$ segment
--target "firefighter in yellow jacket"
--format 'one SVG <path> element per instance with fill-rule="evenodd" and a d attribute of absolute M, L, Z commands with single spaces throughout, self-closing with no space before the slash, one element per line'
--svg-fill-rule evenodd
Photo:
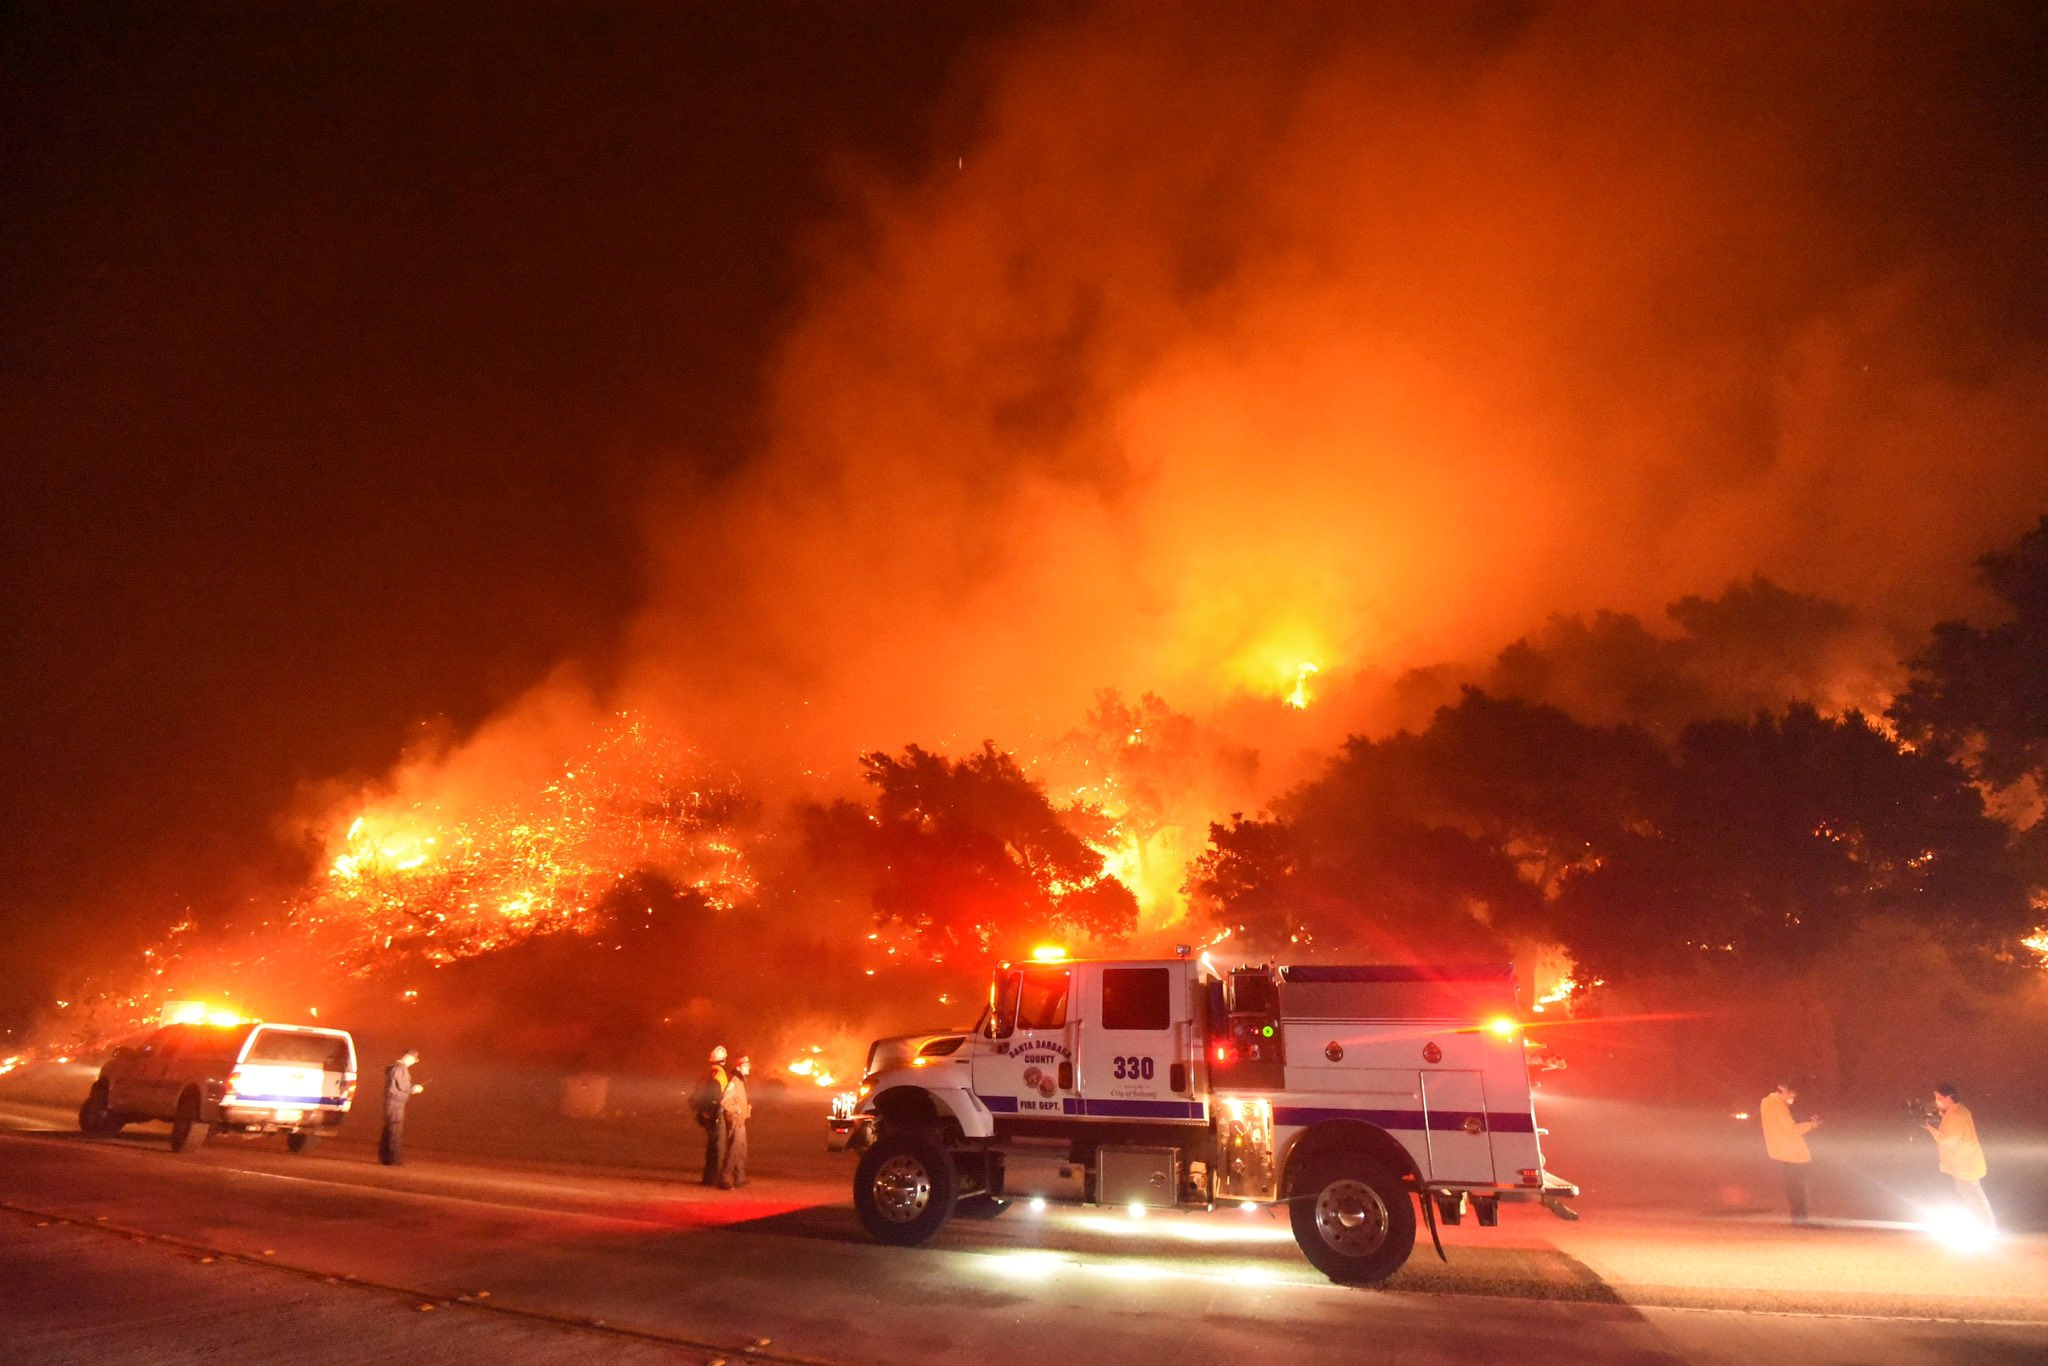
<path fill-rule="evenodd" d="M 1967 1212 L 1988 1228 L 1995 1227 L 1995 1221 L 1981 1184 L 1988 1168 L 1971 1113 L 1961 1101 L 1956 1086 L 1945 1082 L 1935 1088 L 1933 1099 L 1940 1116 L 1939 1124 L 1925 1126 L 1934 1137 L 1940 1171 L 1951 1177 L 1961 1202 Z"/>
<path fill-rule="evenodd" d="M 1768 1157 L 1781 1169 L 1792 1222 L 1800 1226 L 1809 1225 L 1807 1180 L 1811 1157 L 1805 1136 L 1820 1124 L 1819 1118 L 1795 1121 L 1791 1107 L 1798 1094 L 1791 1082 L 1781 1082 L 1760 1102 L 1759 1115 Z"/>

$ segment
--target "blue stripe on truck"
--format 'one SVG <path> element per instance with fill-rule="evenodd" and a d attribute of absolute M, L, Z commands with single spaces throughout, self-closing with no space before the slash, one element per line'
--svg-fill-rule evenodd
<path fill-rule="evenodd" d="M 1061 1117 L 1137 1118 L 1201 1120 L 1205 1112 L 1197 1101 L 1099 1100 L 1062 1097 Z M 1009 1096 L 991 1095 L 979 1097 L 985 1107 L 993 1113 L 1010 1114 L 1019 1113 L 1018 1098 Z"/>
<path fill-rule="evenodd" d="M 1421 1110 L 1390 1110 L 1295 1106 L 1275 1106 L 1273 1114 L 1275 1124 L 1298 1127 L 1336 1120 L 1359 1120 L 1385 1129 L 1423 1131 L 1429 1127 L 1427 1115 Z M 1175 1119 L 1200 1120 L 1204 1114 L 1199 1102 L 1176 1101 L 1104 1100 L 1064 1097 L 1061 1114 L 1068 1117 Z M 1534 1133 L 1533 1115 L 1513 1112 L 1438 1111 L 1435 1116 L 1437 1128 L 1461 1128 L 1467 1119 L 1478 1118 L 1491 1132 Z M 990 1113 L 1019 1114 L 1016 1096 L 990 1095 L 978 1097 Z"/>
<path fill-rule="evenodd" d="M 1302 1127 L 1330 1121 L 1353 1120 L 1370 1123 L 1382 1128 L 1421 1131 L 1430 1128 L 1429 1117 L 1421 1110 L 1373 1110 L 1330 1107 L 1276 1106 L 1272 1112 L 1275 1125 Z M 1434 1117 L 1437 1128 L 1461 1128 L 1467 1119 L 1477 1119 L 1491 1131 L 1533 1133 L 1535 1129 L 1533 1115 L 1513 1112 L 1438 1111 Z"/>

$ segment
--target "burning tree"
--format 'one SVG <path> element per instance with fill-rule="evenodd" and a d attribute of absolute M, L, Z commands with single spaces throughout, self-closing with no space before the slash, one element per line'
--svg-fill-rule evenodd
<path fill-rule="evenodd" d="M 877 923 L 905 928 L 934 956 L 999 951 L 1043 935 L 1073 931 L 1094 936 L 1122 936 L 1136 924 L 1137 904 L 1128 889 L 1105 870 L 1105 858 L 1116 842 L 1116 827 L 1098 808 L 1083 804 L 1058 809 L 1011 757 L 986 741 L 979 752 L 955 762 L 911 744 L 898 759 L 880 751 L 863 756 L 864 780 L 876 790 L 872 807 L 848 800 L 808 807 L 803 814 L 806 847 L 814 859 L 847 870 L 864 881 Z"/>
<path fill-rule="evenodd" d="M 1250 786 L 1258 765 L 1257 751 L 1226 742 L 1152 692 L 1131 703 L 1117 689 L 1101 689 L 1083 723 L 1060 739 L 1045 768 L 1060 775 L 1058 787 L 1071 793 L 1075 806 L 1094 806 L 1114 818 L 1114 829 L 1103 837 L 1117 842 L 1107 861 L 1111 871 L 1140 898 L 1148 929 L 1178 920 L 1184 870 L 1214 810 L 1217 791 L 1238 791 Z"/>

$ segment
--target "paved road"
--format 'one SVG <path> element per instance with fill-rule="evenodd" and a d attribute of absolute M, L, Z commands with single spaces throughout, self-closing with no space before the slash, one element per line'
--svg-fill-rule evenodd
<path fill-rule="evenodd" d="M 1451 1229 L 1448 1265 L 1422 1252 L 1384 1291 L 1333 1287 L 1302 1262 L 1281 1224 L 1261 1212 L 1129 1217 L 1016 1206 L 995 1221 L 956 1221 L 927 1247 L 901 1251 L 868 1243 L 847 1208 L 845 1159 L 794 1148 L 744 1191 L 724 1193 L 637 1173 L 564 1164 L 424 1157 L 396 1170 L 368 1162 L 362 1136 L 311 1157 L 290 1157 L 277 1142 L 219 1142 L 194 1155 L 170 1155 L 158 1131 L 99 1141 L 62 1131 L 62 1111 L 0 1106 L 0 1361 L 195 1361 L 261 1349 L 297 1360 L 356 1361 L 396 1352 L 437 1361 L 747 1359 L 802 1361 L 1297 1361 L 1306 1359 L 1811 1362 L 2040 1360 L 2048 1356 L 2048 1238 L 2021 1234 L 1975 1254 L 1949 1250 L 1913 1230 L 1856 1223 L 1799 1231 L 1758 1215 L 1707 1216 L 1636 1208 L 1570 1225 L 1533 1210 L 1507 1210 L 1501 1229 Z"/>

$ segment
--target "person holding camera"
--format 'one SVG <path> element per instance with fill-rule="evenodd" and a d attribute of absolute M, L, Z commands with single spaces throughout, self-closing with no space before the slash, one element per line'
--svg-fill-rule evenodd
<path fill-rule="evenodd" d="M 1780 1167 L 1792 1221 L 1795 1226 L 1807 1227 L 1812 1224 L 1808 1214 L 1808 1173 L 1812 1158 L 1805 1136 L 1820 1124 L 1819 1118 L 1796 1121 L 1791 1108 L 1797 1096 L 1796 1088 L 1790 1081 L 1781 1081 L 1759 1104 L 1759 1115 L 1768 1158 Z"/>
<path fill-rule="evenodd" d="M 1988 1228 L 1995 1228 L 1995 1220 L 1981 1184 L 1987 1168 L 1971 1112 L 1961 1101 L 1956 1086 L 1945 1081 L 1936 1086 L 1933 1098 L 1940 1123 L 1924 1125 L 1935 1140 L 1939 1170 L 1951 1178 L 1964 1209 Z"/>

